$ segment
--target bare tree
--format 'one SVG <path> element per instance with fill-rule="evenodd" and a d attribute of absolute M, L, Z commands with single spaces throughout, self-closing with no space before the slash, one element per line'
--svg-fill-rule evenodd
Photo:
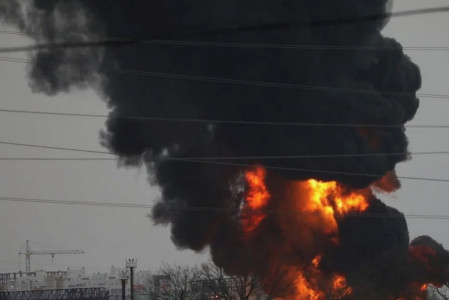
<path fill-rule="evenodd" d="M 163 264 L 163 266 L 154 273 L 150 273 L 145 284 L 147 292 L 150 295 L 151 299 L 164 300 L 189 300 L 198 299 L 197 291 L 195 288 L 195 283 L 200 279 L 198 267 L 180 266 L 175 265 L 173 266 L 167 264 Z"/>
<path fill-rule="evenodd" d="M 231 283 L 234 288 L 239 300 L 248 300 L 251 296 L 262 292 L 262 288 L 261 284 L 260 277 L 252 275 L 245 274 L 240 276 L 231 276 Z"/>
<path fill-rule="evenodd" d="M 244 274 L 237 276 L 228 276 L 224 273 L 223 269 L 215 265 L 213 262 L 209 261 L 210 262 L 204 263 L 200 266 L 201 279 L 203 291 L 203 295 L 210 298 L 215 296 L 220 299 L 229 300 L 247 300 L 252 296 L 263 292 L 260 277 L 248 274 Z"/>
<path fill-rule="evenodd" d="M 203 298 L 209 298 L 215 296 L 220 299 L 229 300 L 234 300 L 234 294 L 230 286 L 228 278 L 230 278 L 224 274 L 223 269 L 215 265 L 213 262 L 209 261 L 209 262 L 201 264 L 200 269 L 200 280 L 199 284 L 201 288 Z"/>
<path fill-rule="evenodd" d="M 449 282 L 447 282 L 441 287 L 436 287 L 432 285 L 429 285 L 428 287 L 428 291 L 429 295 L 428 300 L 449 300 Z"/>

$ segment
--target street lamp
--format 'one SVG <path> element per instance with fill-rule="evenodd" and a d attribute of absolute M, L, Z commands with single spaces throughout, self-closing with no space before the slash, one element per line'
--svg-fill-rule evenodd
<path fill-rule="evenodd" d="M 122 288 L 122 300 L 126 300 L 126 283 L 128 279 L 128 274 L 127 270 L 122 270 L 121 272 L 120 270 L 119 277 L 121 282 Z"/>
<path fill-rule="evenodd" d="M 131 295 L 131 300 L 134 300 L 134 293 L 133 276 L 134 267 L 135 269 L 137 266 L 137 259 L 127 259 L 126 262 L 126 268 L 129 268 L 130 270 L 130 277 Z"/>

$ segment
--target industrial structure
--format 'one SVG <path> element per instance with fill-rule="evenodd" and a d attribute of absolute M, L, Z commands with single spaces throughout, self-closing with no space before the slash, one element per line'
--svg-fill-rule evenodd
<path fill-rule="evenodd" d="M 19 252 L 19 256 L 20 255 L 24 254 L 26 258 L 26 268 L 25 272 L 30 274 L 31 270 L 31 265 L 30 258 L 31 260 L 31 255 L 51 255 L 52 259 L 54 258 L 55 254 L 82 254 L 86 253 L 82 250 L 53 250 L 33 251 L 31 250 L 29 245 L 29 241 L 27 240 L 26 242 L 25 253 Z"/>
<path fill-rule="evenodd" d="M 0 300 L 109 300 L 110 294 L 108 290 L 104 288 L 77 288 L 73 289 L 64 289 L 42 290 L 15 291 L 0 292 Z"/>

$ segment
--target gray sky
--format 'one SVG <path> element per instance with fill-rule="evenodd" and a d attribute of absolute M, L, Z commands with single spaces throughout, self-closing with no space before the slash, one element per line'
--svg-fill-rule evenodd
<path fill-rule="evenodd" d="M 138 268 L 156 268 L 162 261 L 181 264 L 201 262 L 207 258 L 207 252 L 196 254 L 189 250 L 180 251 L 171 243 L 169 228 L 153 227 L 147 216 L 149 209 L 102 207 L 10 202 L 0 201 L 0 272 L 18 271 L 18 254 L 28 238 L 34 250 L 81 249 L 87 253 L 80 255 L 58 255 L 52 263 L 50 256 L 31 256 L 32 269 L 44 268 L 53 270 L 85 266 L 90 271 L 107 271 L 111 265 L 124 266 L 125 258 L 138 258 Z M 153 204 L 159 193 L 157 187 L 148 186 L 145 169 L 118 169 L 115 161 L 0 161 L 0 197 L 16 197 L 84 201 Z M 104 119 L 13 114 L 0 112 L 0 141 L 5 141 L 105 151 L 98 143 L 98 133 L 104 126 Z M 75 90 L 49 98 L 43 95 L 32 93 L 26 80 L 26 65 L 20 63 L 0 62 L 0 109 L 14 109 L 65 112 L 107 114 L 107 108 L 97 95 L 91 91 Z M 392 195 L 379 195 L 386 203 L 401 210 L 406 214 L 428 214 L 449 215 L 449 206 L 446 199 L 449 192 L 449 183 L 407 180 L 402 180 L 402 189 Z M 403 46 L 449 46 L 449 22 L 448 13 L 393 18 L 384 30 L 384 35 L 396 38 Z M 420 93 L 449 94 L 449 51 L 406 51 L 421 68 L 423 83 Z M 449 179 L 449 155 L 423 155 L 401 164 L 397 168 L 399 175 Z M 410 151 L 449 151 L 449 129 L 408 129 L 407 133 L 410 141 Z M 449 99 L 423 99 L 415 119 L 410 124 L 448 124 Z M 449 237 L 446 233 L 449 220 L 408 219 L 410 238 L 427 233 L 449 249 Z M 105 157 L 101 155 L 0 145 L 0 157 Z M 448 0 L 396 0 L 394 11 L 449 5 Z M 24 37 L 0 34 L 0 46 L 24 45 L 31 42 Z M 25 57 L 24 53 L 10 53 L 8 57 Z M 0 30 L 11 30 L 4 25 L 0 25 Z M 24 270 L 24 256 L 20 267 Z"/>

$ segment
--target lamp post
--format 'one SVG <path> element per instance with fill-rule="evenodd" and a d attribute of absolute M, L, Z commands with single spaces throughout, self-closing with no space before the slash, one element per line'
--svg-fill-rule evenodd
<path fill-rule="evenodd" d="M 122 288 L 122 300 L 126 300 L 126 283 L 128 278 L 128 274 L 127 270 L 124 270 L 119 273 L 119 277 L 121 282 Z"/>
<path fill-rule="evenodd" d="M 130 270 L 130 283 L 131 289 L 130 287 L 131 295 L 131 300 L 134 300 L 134 293 L 133 276 L 134 267 L 135 269 L 137 266 L 137 259 L 127 259 L 126 262 L 126 268 L 129 268 Z"/>

